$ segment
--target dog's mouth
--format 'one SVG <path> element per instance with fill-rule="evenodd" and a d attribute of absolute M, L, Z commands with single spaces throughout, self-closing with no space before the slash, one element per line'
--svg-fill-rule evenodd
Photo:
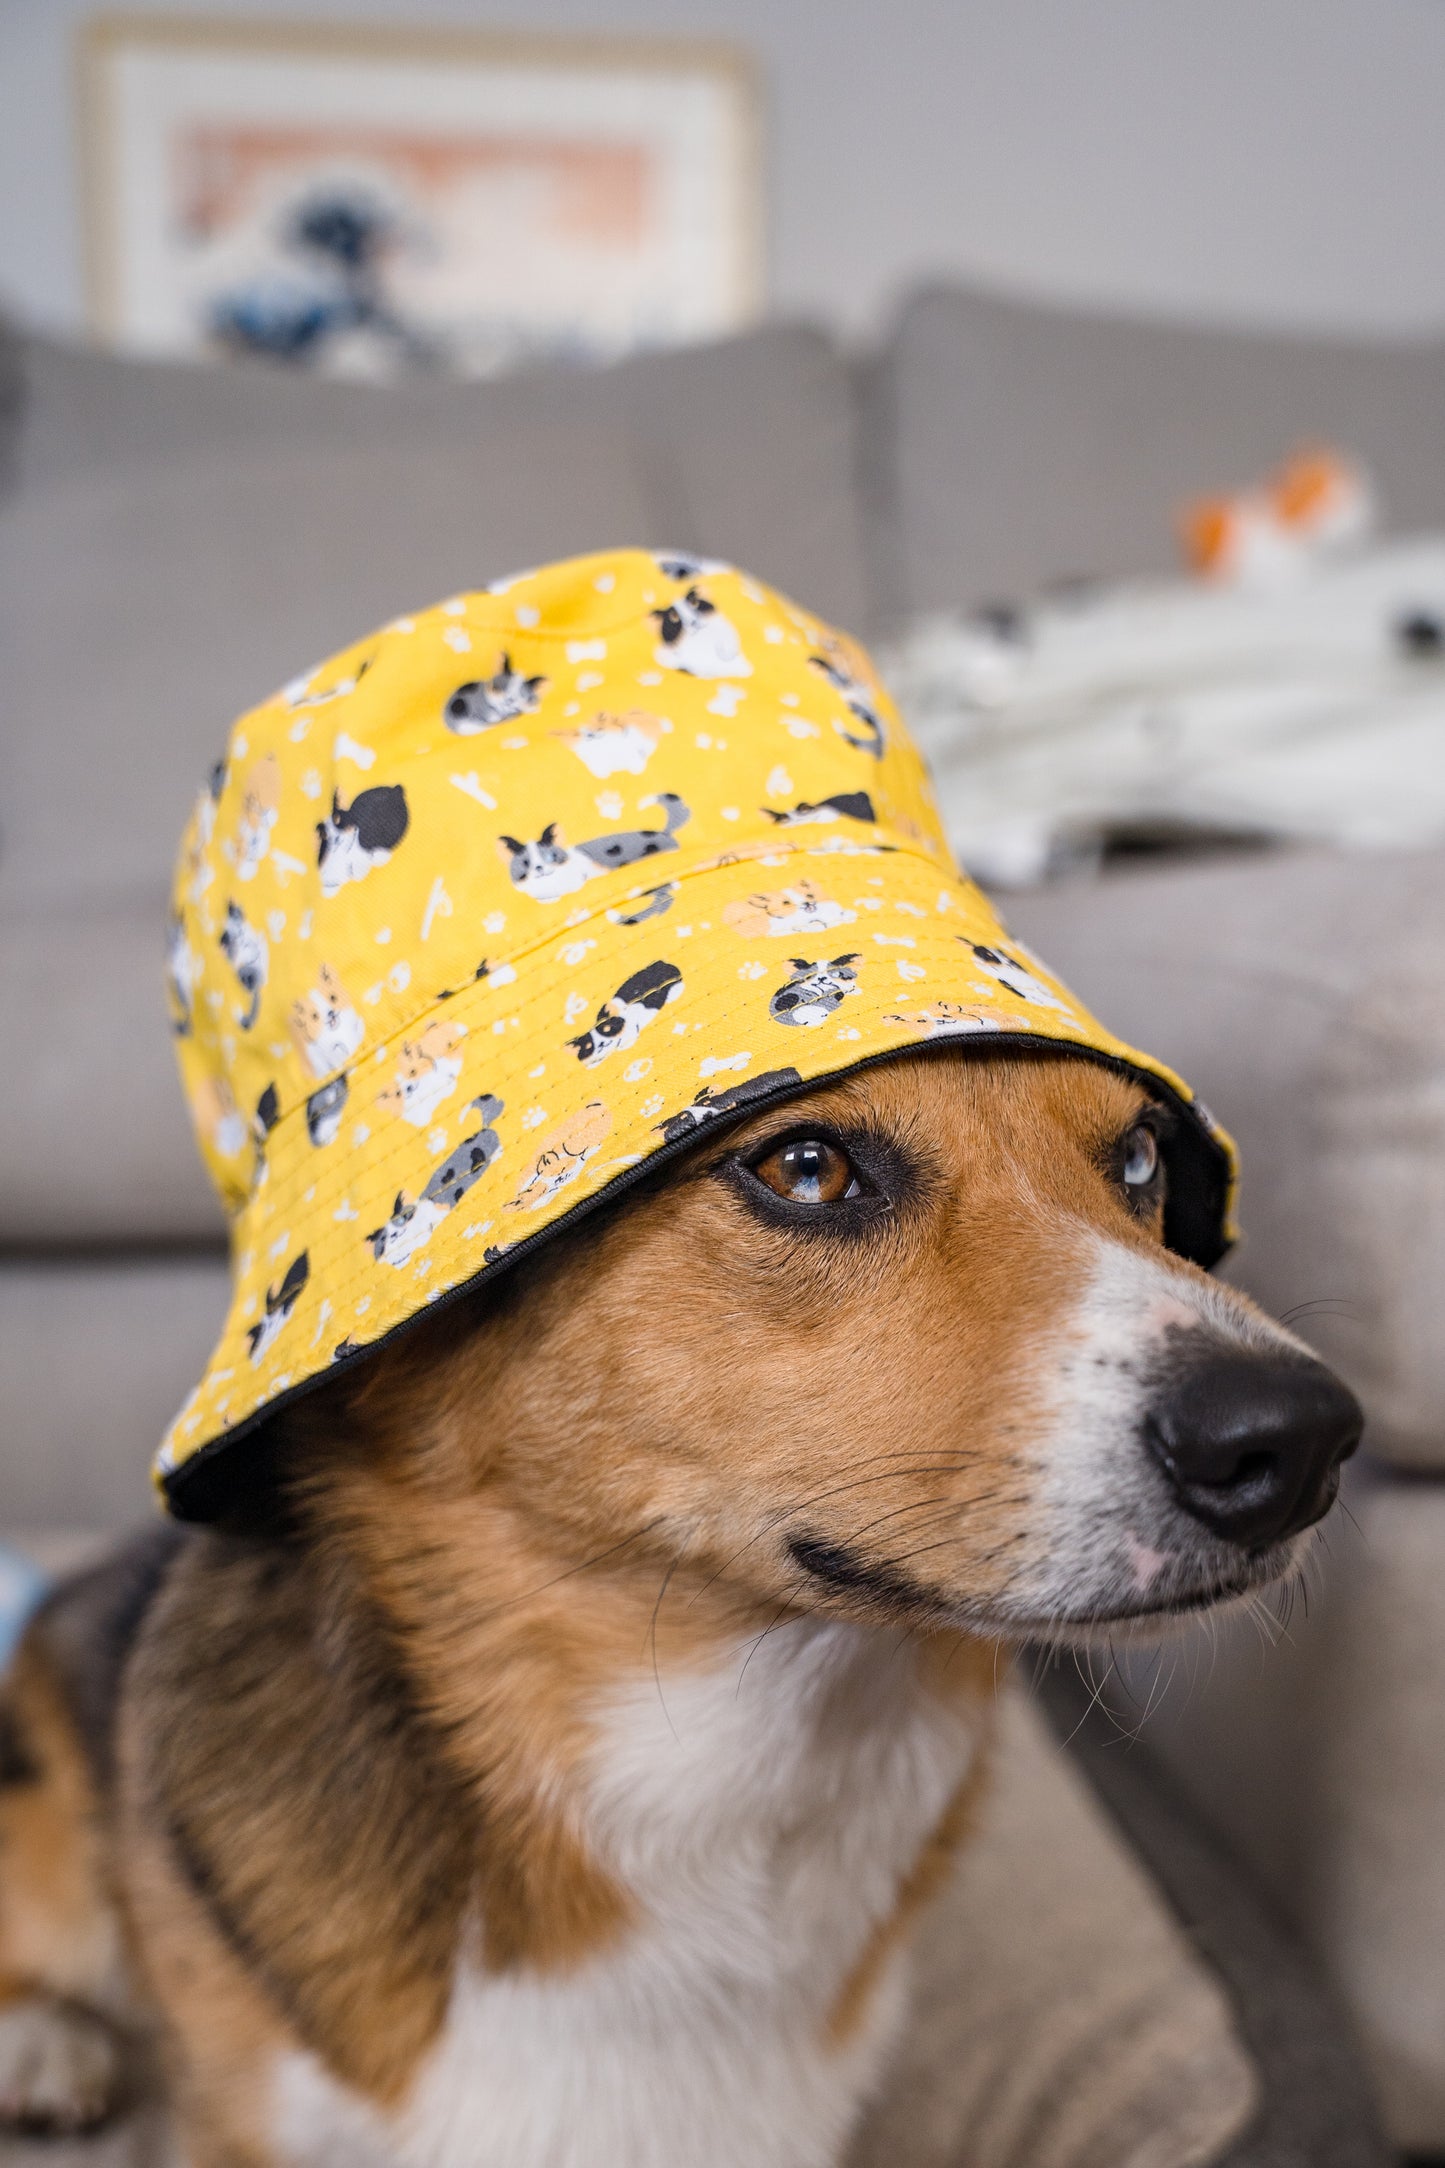
<path fill-rule="evenodd" d="M 845 1602 L 853 1612 L 925 1630 L 931 1627 L 1010 1641 L 1085 1643 L 1102 1635 L 1179 1623 L 1262 1592 L 1284 1580 L 1297 1563 L 1297 1543 L 1286 1540 L 1254 1553 L 1238 1551 L 1224 1560 L 1175 1561 L 1146 1589 L 1098 1590 L 1082 1602 L 1049 1607 L 1005 1598 L 979 1601 L 916 1579 L 903 1567 L 865 1557 L 845 1543 L 811 1532 L 794 1535 L 787 1544 L 788 1555 L 815 1592 Z"/>

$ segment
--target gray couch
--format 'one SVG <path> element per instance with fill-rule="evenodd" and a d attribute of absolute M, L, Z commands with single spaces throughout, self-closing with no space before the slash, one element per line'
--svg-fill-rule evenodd
<path fill-rule="evenodd" d="M 542 557 L 617 542 L 662 543 L 737 559 L 839 621 L 876 634 L 916 607 L 984 600 L 1058 578 L 1169 565 L 1169 509 L 1183 494 L 1246 479 L 1302 440 L 1328 438 L 1367 459 L 1395 524 L 1445 526 L 1445 345 L 1384 349 L 1136 326 L 938 290 L 910 302 L 881 353 L 849 360 L 816 330 L 782 325 L 708 350 L 642 360 L 603 374 L 377 390 L 235 371 L 134 364 L 11 334 L 0 336 L 0 1030 L 8 1053 L 0 1164 L 0 1532 L 51 1545 L 135 1519 L 149 1451 L 205 1355 L 225 1297 L 221 1222 L 191 1145 L 170 1056 L 157 958 L 171 855 L 192 790 L 238 710 L 376 620 Z M 1125 1724 L 1152 1699 L 1151 1731 L 1195 1798 L 1242 1850 L 1324 1959 L 1350 2012 L 1396 2143 L 1445 2152 L 1445 1330 L 1445 1007 L 1445 863 L 1277 853 L 1247 862 L 1158 866 L 1020 900 L 1013 921 L 1112 1023 L 1178 1064 L 1237 1131 L 1245 1155 L 1247 1240 L 1227 1269 L 1319 1342 L 1368 1402 L 1371 1454 L 1282 1646 L 1266 1657 L 1248 1621 L 1213 1650 L 1130 1655 L 1108 1689 Z"/>

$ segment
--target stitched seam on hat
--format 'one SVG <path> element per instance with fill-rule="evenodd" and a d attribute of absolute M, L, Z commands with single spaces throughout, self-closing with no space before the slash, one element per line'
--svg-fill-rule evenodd
<path fill-rule="evenodd" d="M 618 899 L 609 905 L 601 902 L 589 909 L 585 918 L 574 916 L 566 923 L 538 933 L 537 937 L 518 949 L 497 956 L 496 964 L 515 967 L 527 958 L 561 940 L 564 935 L 576 935 L 599 918 L 605 918 Z M 447 997 L 434 993 L 428 1002 L 418 1008 L 381 1038 L 366 1042 L 366 1050 L 373 1061 L 416 1029 L 417 1025 L 448 1005 Z M 660 876 L 656 887 L 670 880 L 676 884 L 741 863 L 762 862 L 741 854 L 734 858 L 724 852 Z M 906 845 L 888 845 L 887 856 L 907 858 L 929 866 L 940 881 L 961 886 L 960 877 L 952 867 L 945 867 L 925 852 Z M 303 1112 L 308 1099 L 327 1082 L 357 1066 L 355 1058 L 315 1078 L 311 1091 L 282 1111 L 275 1125 L 276 1132 Z M 813 845 L 796 844 L 768 852 L 768 858 L 833 857 L 844 856 Z M 450 999 L 479 985 L 487 985 L 484 977 L 454 989 Z M 233 1226 L 249 1207 L 252 1198 L 248 1194 L 232 1221 Z M 996 916 L 984 898 L 984 906 L 991 916 Z M 867 846 L 860 853 L 847 855 L 866 855 Z"/>

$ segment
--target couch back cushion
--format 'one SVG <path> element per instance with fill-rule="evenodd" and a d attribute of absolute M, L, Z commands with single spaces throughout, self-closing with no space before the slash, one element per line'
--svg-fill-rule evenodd
<path fill-rule="evenodd" d="M 1242 1153 L 1241 1242 L 1224 1271 L 1322 1351 L 1362 1395 L 1371 1450 L 1402 1465 L 1445 1470 L 1445 1035 L 1445 1006 L 1437 997 L 1445 935 L 1445 857 L 1298 852 L 1183 871 L 1133 873 L 1014 899 L 1010 922 L 1115 1030 L 1179 1068 L 1236 1136 Z"/>
<path fill-rule="evenodd" d="M 1381 344 L 1197 328 L 1051 308 L 951 287 L 922 292 L 905 306 L 888 349 L 869 374 L 866 433 L 882 514 L 876 538 L 882 610 L 890 617 L 1011 597 L 1059 580 L 1168 570 L 1177 564 L 1173 516 L 1188 498 L 1248 485 L 1301 444 L 1327 442 L 1364 460 L 1376 477 L 1388 523 L 1398 531 L 1445 524 L 1445 343 Z"/>

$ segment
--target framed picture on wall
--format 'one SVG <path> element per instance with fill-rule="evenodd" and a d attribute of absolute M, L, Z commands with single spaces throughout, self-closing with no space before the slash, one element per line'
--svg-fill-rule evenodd
<path fill-rule="evenodd" d="M 738 52 L 702 45 L 358 28 L 104 17 L 87 26 L 81 52 L 81 125 L 90 316 L 95 333 L 116 347 L 152 355 L 254 354 L 341 374 L 386 375 L 408 366 L 477 375 L 537 358 L 592 360 L 721 334 L 745 324 L 758 309 L 762 286 L 757 98 L 750 65 Z"/>

